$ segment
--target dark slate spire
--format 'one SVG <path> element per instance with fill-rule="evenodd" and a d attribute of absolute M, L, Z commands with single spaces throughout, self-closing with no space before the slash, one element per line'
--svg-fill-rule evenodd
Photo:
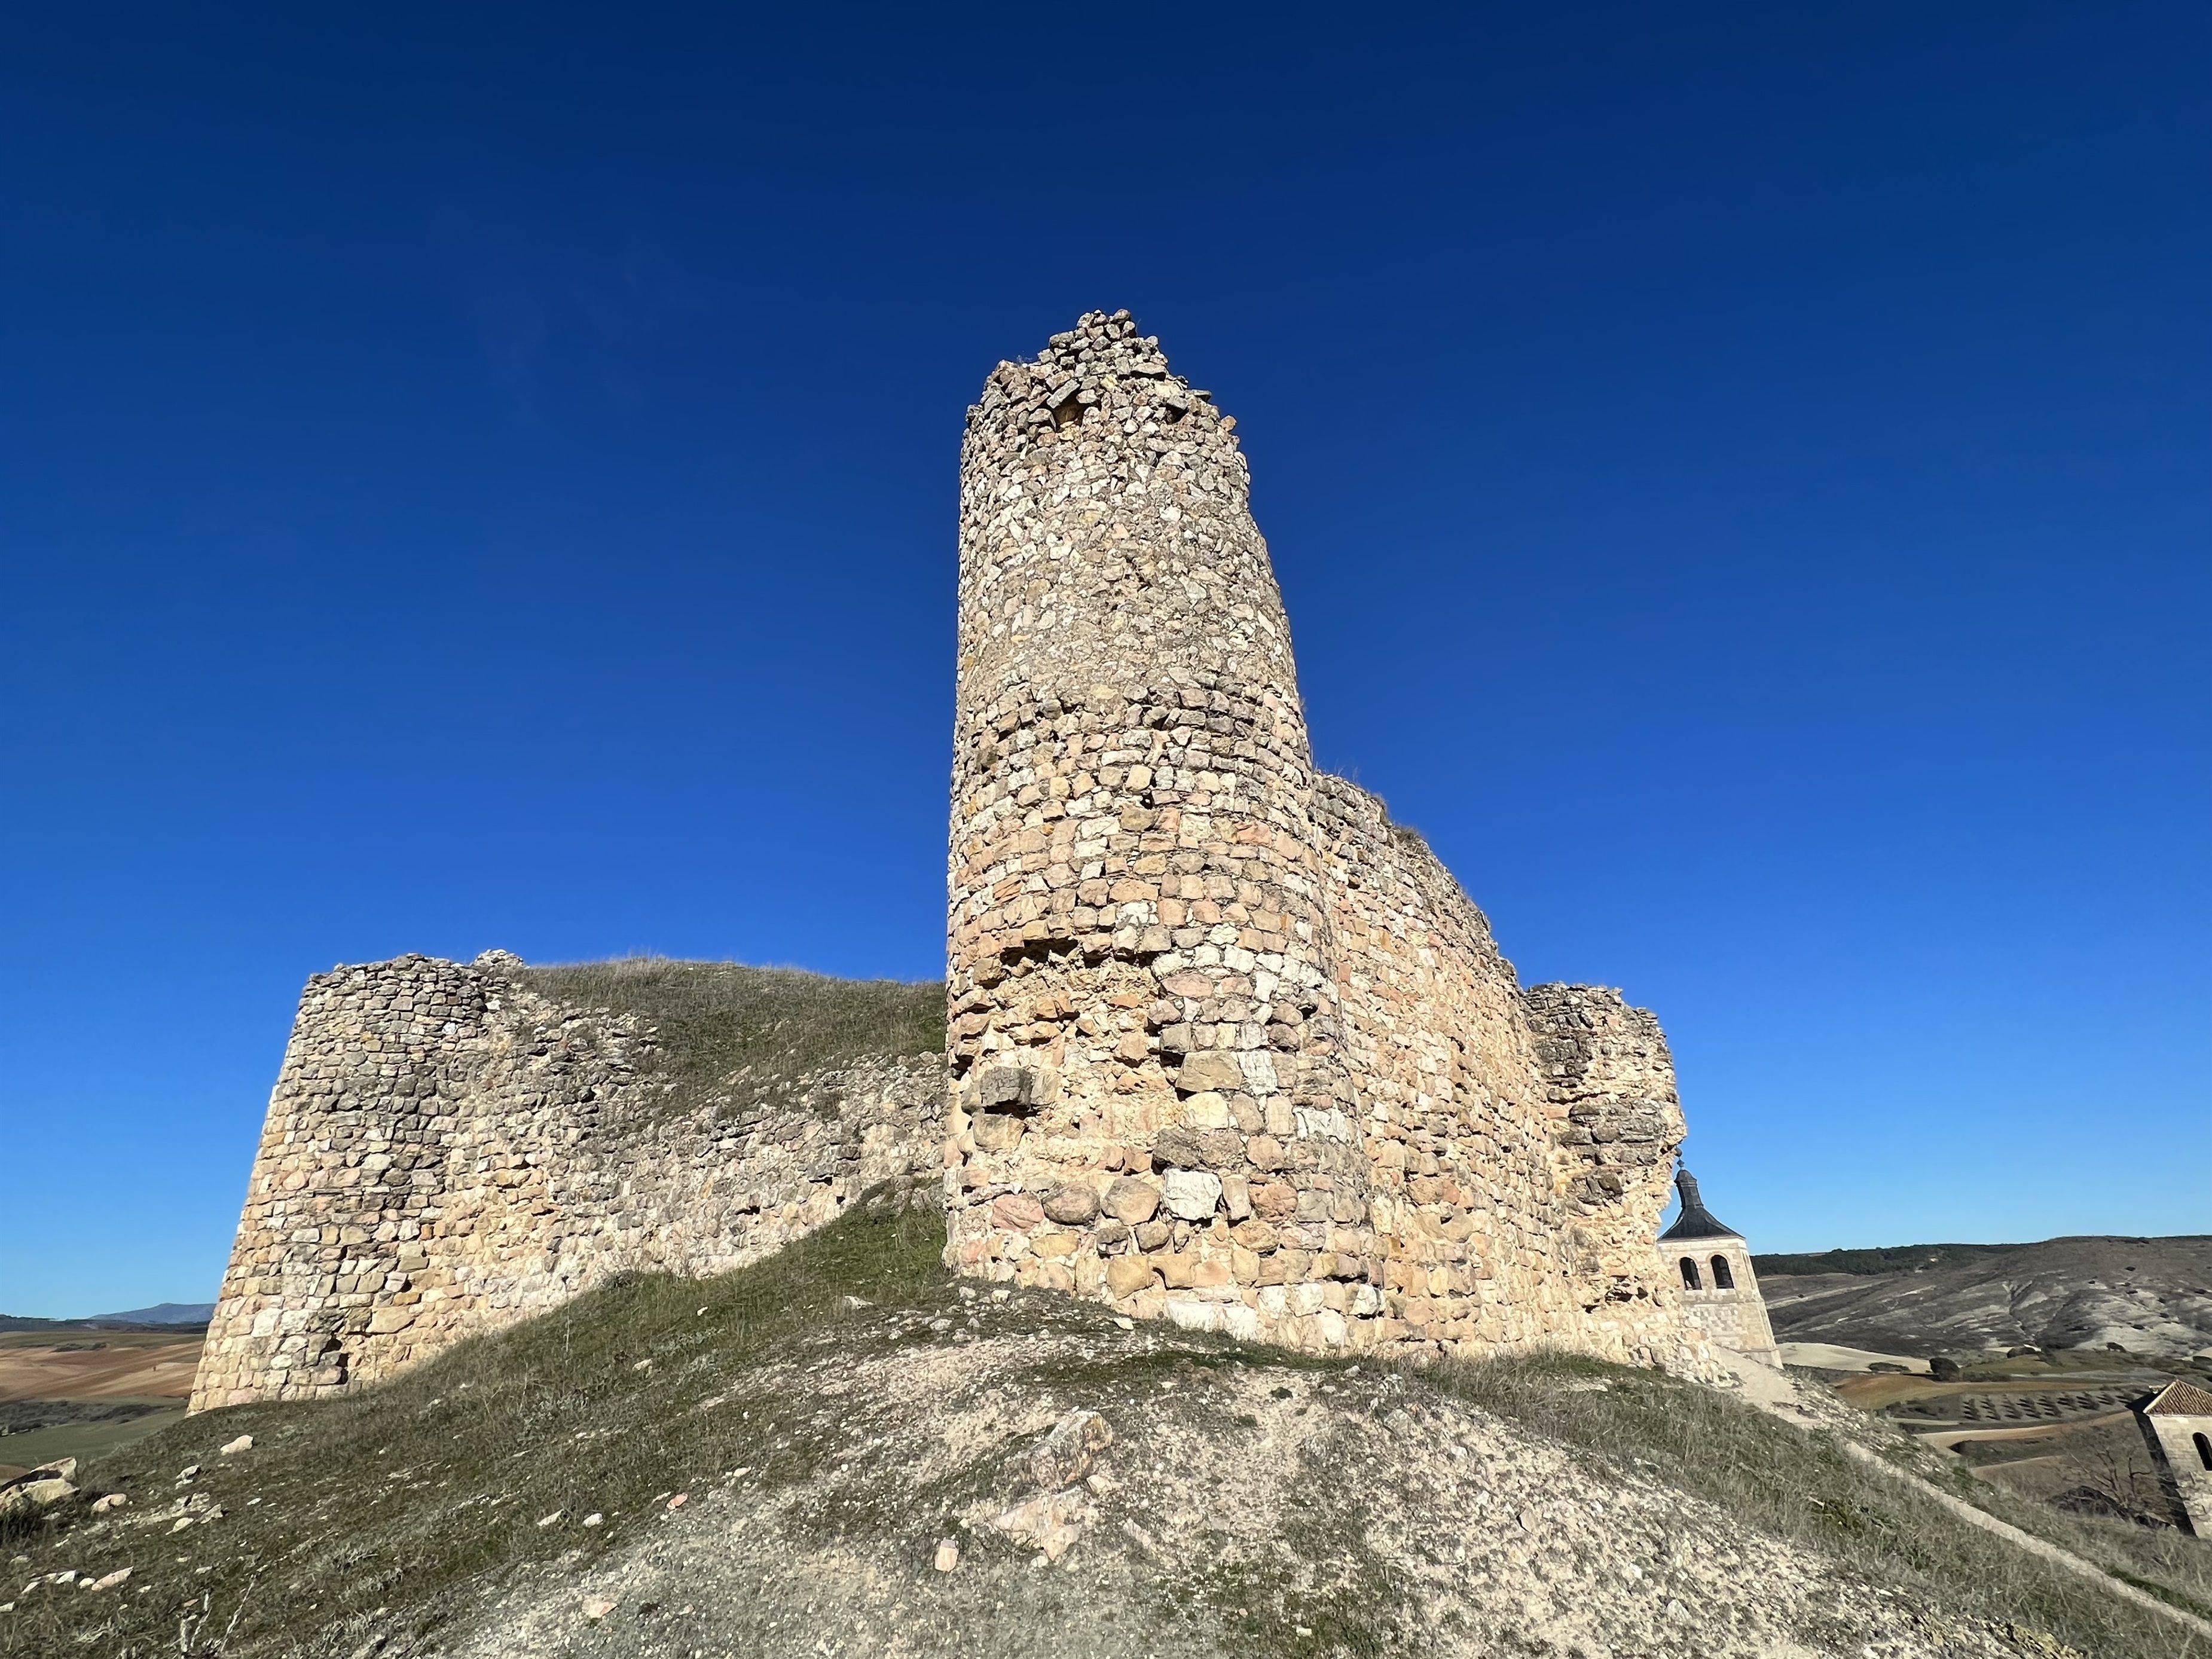
<path fill-rule="evenodd" d="M 1661 1236 L 1662 1242 L 1712 1237 L 1742 1237 L 1717 1219 L 1702 1204 L 1696 1178 L 1685 1169 L 1677 1174 L 1676 1182 L 1681 1199 L 1681 1210 L 1675 1223 Z"/>

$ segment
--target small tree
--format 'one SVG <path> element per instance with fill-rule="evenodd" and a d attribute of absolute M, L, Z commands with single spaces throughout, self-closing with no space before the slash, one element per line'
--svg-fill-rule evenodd
<path fill-rule="evenodd" d="M 2088 1445 L 2077 1446 L 2066 1453 L 2068 1470 L 2075 1479 L 2075 1491 L 2087 1492 L 2113 1513 L 2145 1524 L 2168 1524 L 2167 1505 L 2161 1485 L 2142 1448 L 2131 1441 L 2105 1435 Z"/>

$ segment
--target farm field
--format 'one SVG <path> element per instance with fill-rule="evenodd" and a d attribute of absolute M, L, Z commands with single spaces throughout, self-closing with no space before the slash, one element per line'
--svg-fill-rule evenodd
<path fill-rule="evenodd" d="M 0 1477 L 60 1457 L 112 1451 L 181 1419 L 205 1334 L 203 1329 L 127 1330 L 93 1327 L 51 1326 L 33 1331 L 0 1332 Z"/>

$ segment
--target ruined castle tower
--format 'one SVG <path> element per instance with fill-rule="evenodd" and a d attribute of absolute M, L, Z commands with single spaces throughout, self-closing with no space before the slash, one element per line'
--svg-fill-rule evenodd
<path fill-rule="evenodd" d="M 1248 502 L 1248 471 L 1233 426 L 1122 313 L 1089 313 L 1032 362 L 1001 363 L 970 413 L 963 454 L 958 664 L 949 868 L 949 1261 L 964 1273 L 1099 1297 L 1127 1311 L 1313 1347 L 1565 1346 L 1693 1366 L 1698 1354 L 1650 1251 L 1682 1122 L 1657 1024 L 1607 990 L 1518 987 L 1481 916 L 1418 837 L 1391 824 L 1378 799 L 1313 769 L 1282 603 Z"/>
<path fill-rule="evenodd" d="M 1247 470 L 1228 420 L 1178 377 L 1124 314 L 1087 317 L 1034 363 L 1001 365 L 971 416 L 963 455 L 948 992 L 963 1137 L 981 1160 L 952 1220 L 952 1255 L 962 1267 L 1002 1264 L 1026 1282 L 1125 1297 L 1153 1281 L 1162 1260 L 1200 1285 L 1228 1284 L 1231 1261 L 1176 1249 L 1218 1213 L 1231 1221 L 1307 1219 L 1355 1287 L 1333 1320 L 1378 1306 L 1328 941 L 1309 747 L 1279 594 L 1247 502 Z M 1250 1148 L 1280 1173 L 1254 1206 Z M 1102 1172 L 1149 1178 L 1158 1153 L 1173 1168 L 1164 1181 L 1087 1179 Z M 1310 1156 L 1274 1164 L 1293 1141 Z"/>

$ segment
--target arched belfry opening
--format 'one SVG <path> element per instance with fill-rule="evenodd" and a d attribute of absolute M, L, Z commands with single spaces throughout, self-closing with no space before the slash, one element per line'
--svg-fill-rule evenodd
<path fill-rule="evenodd" d="M 1685 1313 L 1712 1344 L 1774 1366 L 1781 1363 L 1765 1307 L 1759 1291 L 1748 1249 L 1741 1235 L 1719 1220 L 1704 1204 L 1696 1178 L 1684 1169 L 1675 1176 L 1680 1203 L 1676 1220 L 1660 1236 L 1662 1259 L 1672 1261 L 1680 1277 Z"/>

